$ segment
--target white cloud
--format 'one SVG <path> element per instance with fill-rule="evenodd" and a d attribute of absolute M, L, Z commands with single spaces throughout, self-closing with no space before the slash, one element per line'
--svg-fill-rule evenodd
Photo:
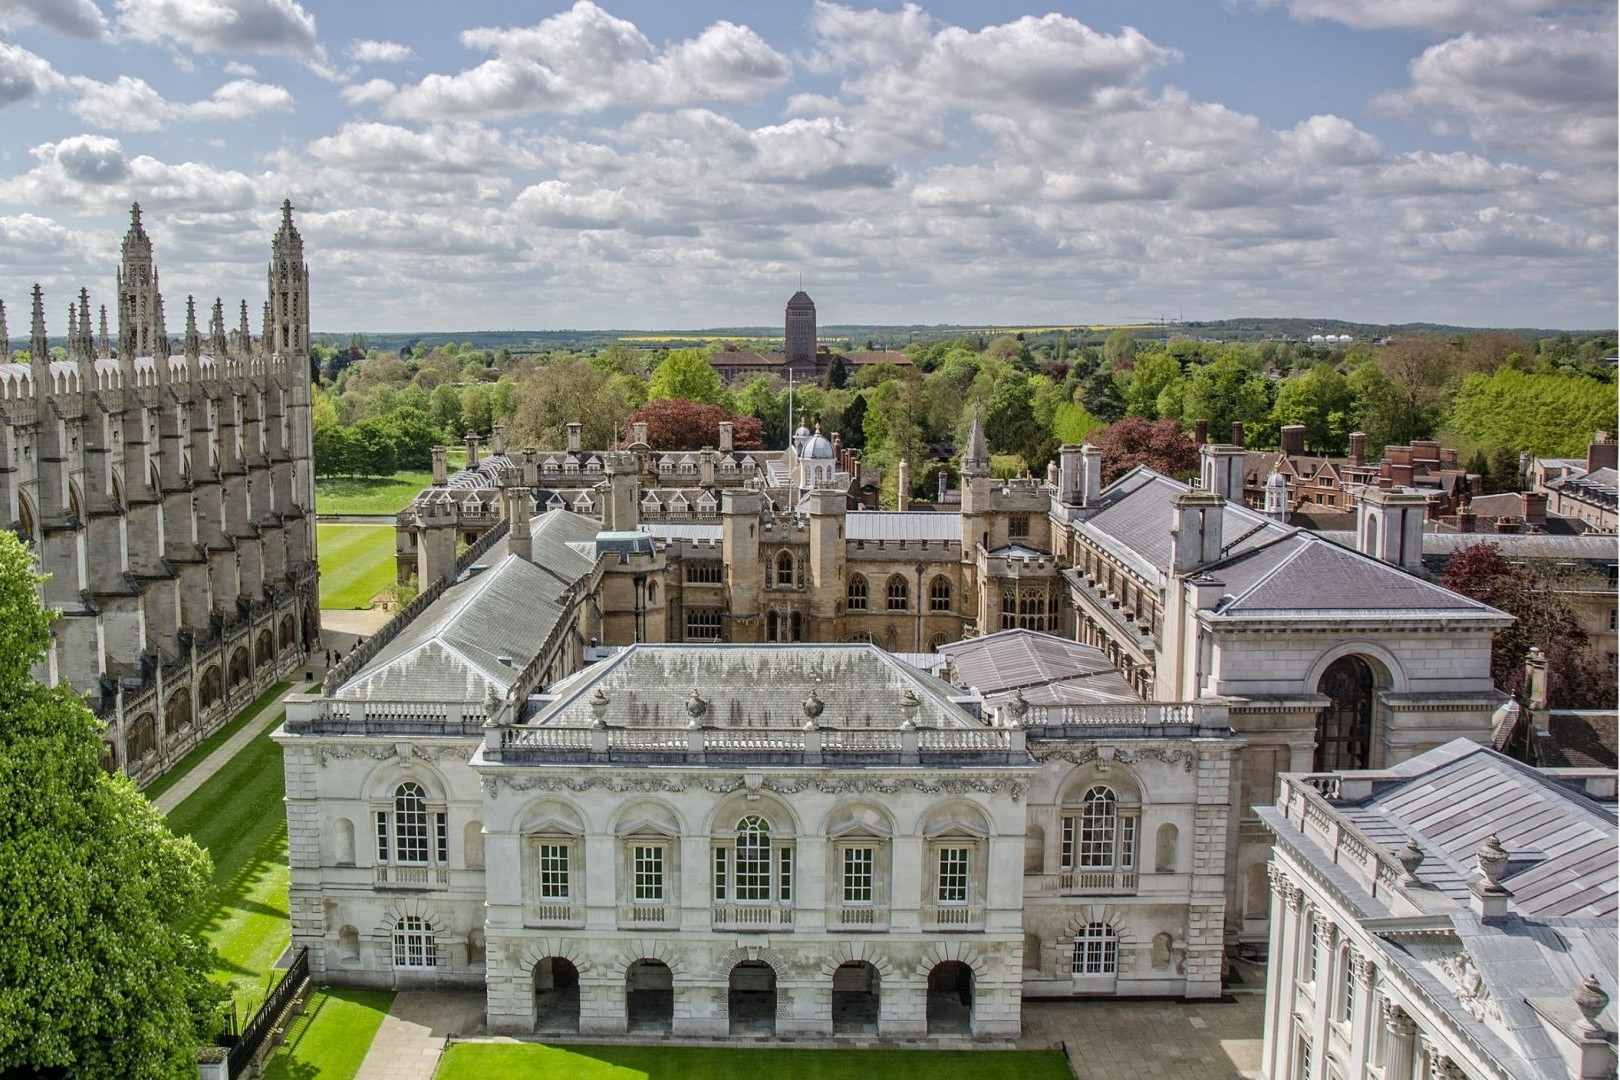
<path fill-rule="evenodd" d="M 257 68 L 250 64 L 235 60 L 225 63 L 222 67 L 222 71 L 228 75 L 240 78 L 255 78 L 258 74 Z"/>
<path fill-rule="evenodd" d="M 404 86 L 384 108 L 392 116 L 417 119 L 480 118 L 539 112 L 578 114 L 618 107 L 667 108 L 703 101 L 720 102 L 750 101 L 787 80 L 791 63 L 750 29 L 722 21 L 709 26 L 696 37 L 658 51 L 633 23 L 613 16 L 588 0 L 578 0 L 574 7 L 528 28 L 475 28 L 462 33 L 462 44 L 495 53 L 493 59 L 453 75 L 432 74 L 415 84 Z"/>
<path fill-rule="evenodd" d="M 1447 32 L 1504 27 L 1529 16 L 1584 10 L 1600 10 L 1604 5 L 1598 0 L 1255 0 L 1255 6 L 1263 9 L 1284 6 L 1293 17 L 1302 20 L 1330 20 L 1358 29 L 1397 29 Z"/>
<path fill-rule="evenodd" d="M 415 57 L 415 52 L 408 46 L 395 42 L 364 39 L 354 41 L 349 50 L 349 55 L 355 60 L 362 63 L 395 63 L 404 62 Z"/>
<path fill-rule="evenodd" d="M 100 39 L 106 36 L 106 21 L 101 11 L 92 0 L 0 0 L 0 30 L 7 30 L 19 25 L 36 24 L 68 36 L 87 39 Z"/>
<path fill-rule="evenodd" d="M 184 107 L 186 118 L 198 120 L 242 120 L 267 113 L 292 111 L 293 99 L 289 91 L 280 86 L 249 80 L 236 80 L 220 86 L 210 98 Z"/>
<path fill-rule="evenodd" d="M 350 122 L 333 135 L 315 140 L 307 148 L 308 154 L 325 165 L 351 173 L 393 175 L 408 172 L 479 173 L 501 168 L 532 166 L 539 160 L 533 153 L 491 129 L 471 124 L 437 125 L 423 132 L 383 123 Z"/>
<path fill-rule="evenodd" d="M 381 78 L 374 78 L 362 84 L 344 86 L 339 93 L 350 106 L 375 103 L 386 100 L 394 95 L 398 89 L 393 82 Z"/>
<path fill-rule="evenodd" d="M 96 135 L 80 135 L 32 147 L 29 152 L 39 163 L 28 172 L 0 184 L 0 200 L 39 207 L 55 205 L 97 209 L 121 207 L 136 199 L 145 205 L 198 212 L 218 212 L 251 208 L 263 200 L 250 177 L 197 162 L 167 163 L 146 154 L 127 159 L 118 139 Z"/>
<path fill-rule="evenodd" d="M 114 83 L 104 83 L 77 75 L 68 81 L 80 94 L 70 109 L 87 123 L 100 128 L 117 131 L 158 131 L 172 121 L 196 121 L 245 120 L 261 114 L 291 110 L 294 100 L 284 87 L 247 80 L 234 80 L 219 87 L 210 98 L 192 103 L 172 103 L 167 101 L 149 84 L 138 78 L 120 76 Z"/>
<path fill-rule="evenodd" d="M 38 96 L 60 84 L 61 78 L 45 59 L 20 47 L 0 40 L 0 108 Z"/>
<path fill-rule="evenodd" d="M 314 17 L 295 0 L 117 0 L 120 24 L 134 39 L 147 42 L 164 41 L 195 52 L 252 52 L 286 54 L 311 59 L 320 57 Z"/>
<path fill-rule="evenodd" d="M 72 112 L 86 123 L 102 129 L 120 131 L 148 131 L 161 129 L 169 118 L 171 110 L 169 104 L 156 89 L 142 79 L 124 75 L 109 84 L 76 75 L 69 82 L 80 94 L 70 107 Z"/>
<path fill-rule="evenodd" d="M 1391 109 L 1460 118 L 1477 141 L 1486 148 L 1526 152 L 1556 161 L 1614 162 L 1616 147 L 1616 34 L 1612 20 L 1602 25 L 1540 22 L 1498 33 L 1467 33 L 1431 47 L 1410 64 L 1411 86 L 1381 99 Z"/>

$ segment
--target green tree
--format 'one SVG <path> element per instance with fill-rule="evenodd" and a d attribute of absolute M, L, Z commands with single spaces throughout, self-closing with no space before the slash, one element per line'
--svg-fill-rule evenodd
<path fill-rule="evenodd" d="M 1268 420 L 1271 409 L 1270 383 L 1233 357 L 1224 357 L 1195 368 L 1188 377 L 1181 417 L 1189 420 L 1206 419 L 1210 421 L 1212 432 L 1228 432 L 1232 423 L 1241 421 L 1247 425 L 1259 425 Z"/>
<path fill-rule="evenodd" d="M 517 445 L 556 447 L 565 445 L 566 423 L 581 422 L 583 444 L 590 447 L 616 446 L 625 419 L 641 402 L 634 399 L 638 381 L 631 376 L 608 373 L 592 365 L 587 359 L 571 354 L 565 354 L 537 367 L 520 385 L 519 402 L 510 425 L 509 437 Z"/>
<path fill-rule="evenodd" d="M 446 432 L 448 437 L 459 441 L 465 432 L 461 395 L 457 389 L 448 383 L 443 383 L 435 387 L 430 396 L 429 416 L 433 423 Z"/>
<path fill-rule="evenodd" d="M 1137 352 L 1137 342 L 1129 330 L 1119 328 L 1111 332 L 1104 343 L 1102 351 L 1104 361 L 1111 366 L 1117 366 L 1122 363 L 1133 359 Z"/>
<path fill-rule="evenodd" d="M 1616 419 L 1615 386 L 1586 376 L 1522 371 L 1504 366 L 1490 375 L 1469 374 L 1452 404 L 1444 431 L 1462 445 L 1485 448 L 1498 447 L 1529 451 L 1534 456 L 1581 456 L 1595 431 L 1615 431 Z"/>
<path fill-rule="evenodd" d="M 985 405 L 984 422 L 988 446 L 993 453 L 1013 453 L 1023 455 L 1027 461 L 1032 461 L 1044 434 L 1036 421 L 1034 411 L 1034 395 L 1029 376 L 1012 367 L 1004 367 L 996 379 Z"/>
<path fill-rule="evenodd" d="M 1283 380 L 1279 388 L 1271 417 L 1276 426 L 1302 425 L 1306 428 L 1305 441 L 1306 449 L 1317 454 L 1338 455 L 1345 453 L 1353 412 L 1353 394 L 1346 379 L 1330 364 L 1322 361 L 1306 371 Z"/>
<path fill-rule="evenodd" d="M 490 434 L 494 422 L 492 395 L 489 387 L 476 384 L 467 388 L 462 395 L 462 403 L 463 415 L 466 431 L 486 437 Z"/>
<path fill-rule="evenodd" d="M 51 688 L 34 679 L 30 668 L 44 656 L 54 615 L 40 609 L 30 553 L 13 533 L 0 534 L 0 710 L 0 938 L 0 1074 L 154 1078 L 196 1076 L 195 1047 L 217 1031 L 224 991 L 207 978 L 213 957 L 207 945 L 176 928 L 199 900 L 212 873 L 208 856 L 192 842 L 169 833 L 162 815 L 123 775 L 108 775 L 99 765 L 102 726 L 65 682 Z"/>
<path fill-rule="evenodd" d="M 1125 398 L 1111 372 L 1099 368 L 1083 383 L 1078 403 L 1090 414 L 1105 422 L 1112 422 L 1124 417 L 1127 407 Z"/>
<path fill-rule="evenodd" d="M 648 400 L 678 398 L 699 403 L 721 405 L 725 403 L 725 386 L 702 349 L 678 349 L 671 351 L 653 373 L 648 390 Z"/>
<path fill-rule="evenodd" d="M 1126 415 L 1156 419 L 1158 398 L 1166 386 L 1180 377 L 1182 370 L 1180 362 L 1168 352 L 1155 352 L 1140 353 L 1134 361 L 1130 382 L 1125 391 Z"/>

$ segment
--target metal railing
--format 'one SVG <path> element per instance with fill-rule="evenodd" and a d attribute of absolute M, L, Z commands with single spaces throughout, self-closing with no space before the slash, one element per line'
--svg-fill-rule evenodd
<path fill-rule="evenodd" d="M 283 977 L 238 1033 L 229 1029 L 216 1037 L 216 1043 L 227 1048 L 228 1074 L 233 1078 L 243 1075 L 290 1004 L 309 983 L 309 965 L 308 948 L 303 946 Z M 234 1030 L 234 1016 L 230 1027 Z"/>

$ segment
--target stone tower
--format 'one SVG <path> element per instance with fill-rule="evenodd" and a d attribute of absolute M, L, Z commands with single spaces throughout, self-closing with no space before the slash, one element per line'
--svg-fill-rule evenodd
<path fill-rule="evenodd" d="M 132 359 L 138 356 L 168 357 L 168 343 L 163 325 L 158 276 L 154 261 L 152 243 L 143 228 L 139 203 L 131 206 L 131 223 L 122 243 L 122 259 L 117 275 L 117 306 L 120 358 Z"/>
<path fill-rule="evenodd" d="M 788 367 L 800 372 L 811 368 L 815 365 L 817 340 L 816 309 L 812 299 L 801 289 L 791 297 L 786 306 L 784 345 L 785 360 Z"/>

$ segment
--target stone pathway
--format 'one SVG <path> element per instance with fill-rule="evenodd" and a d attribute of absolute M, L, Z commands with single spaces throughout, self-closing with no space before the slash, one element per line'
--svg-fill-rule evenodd
<path fill-rule="evenodd" d="M 475 991 L 450 992 L 404 991 L 397 994 L 388 1015 L 384 1018 L 356 1075 L 356 1080 L 432 1080 L 448 1037 L 472 1035 L 482 1031 L 486 1005 L 486 994 Z"/>
<path fill-rule="evenodd" d="M 297 680 L 305 671 L 313 671 L 319 676 L 322 670 L 319 665 L 306 665 L 295 672 L 293 685 L 275 702 L 269 705 L 254 719 L 247 723 L 189 771 L 187 775 L 154 799 L 154 804 L 166 815 L 214 776 L 214 774 L 251 742 L 279 723 L 284 711 L 281 703 L 287 695 L 303 691 L 308 684 Z"/>

